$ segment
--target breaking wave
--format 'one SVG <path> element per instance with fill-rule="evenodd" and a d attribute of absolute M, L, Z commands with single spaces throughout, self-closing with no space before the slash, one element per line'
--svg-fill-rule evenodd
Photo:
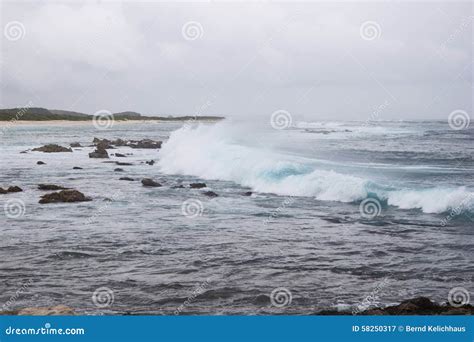
<path fill-rule="evenodd" d="M 461 210 L 471 210 L 474 206 L 474 194 L 463 187 L 420 189 L 388 189 L 364 178 L 347 174 L 336 170 L 321 170 L 307 160 L 278 152 L 261 146 L 258 142 L 259 133 L 233 126 L 224 122 L 214 125 L 201 125 L 194 127 L 186 126 L 173 132 L 167 142 L 163 144 L 158 164 L 162 173 L 171 174 L 191 175 L 204 179 L 214 179 L 231 181 L 250 188 L 257 192 L 270 193 L 286 196 L 304 196 L 313 197 L 319 200 L 345 202 L 357 202 L 369 197 L 376 197 L 385 204 L 404 209 L 419 209 L 427 213 L 441 213 L 454 209 Z"/>

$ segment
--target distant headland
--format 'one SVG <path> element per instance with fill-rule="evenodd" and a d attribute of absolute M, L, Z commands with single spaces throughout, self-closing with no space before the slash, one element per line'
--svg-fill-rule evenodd
<path fill-rule="evenodd" d="M 55 120 L 72 121 L 91 121 L 94 119 L 94 115 L 72 111 L 60 110 L 55 110 L 43 108 L 26 107 L 22 108 L 0 109 L 0 121 L 51 121 Z M 224 117 L 218 116 L 189 116 L 150 116 L 131 111 L 128 111 L 116 113 L 101 111 L 99 115 L 104 115 L 113 117 L 114 120 L 122 121 L 133 120 L 148 120 L 171 121 L 185 121 L 189 120 L 208 121 L 215 121 L 224 119 Z"/>

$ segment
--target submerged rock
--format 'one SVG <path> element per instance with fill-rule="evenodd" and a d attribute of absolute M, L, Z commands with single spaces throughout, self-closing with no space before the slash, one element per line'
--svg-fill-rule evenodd
<path fill-rule="evenodd" d="M 122 177 L 120 178 L 119 179 L 119 180 L 132 181 L 134 181 L 134 179 L 129 177 Z"/>
<path fill-rule="evenodd" d="M 48 153 L 67 152 L 72 152 L 72 150 L 71 148 L 67 148 L 56 144 L 48 144 L 41 147 L 35 148 L 31 151 L 36 151 Z"/>
<path fill-rule="evenodd" d="M 204 188 L 208 186 L 204 183 L 191 183 L 190 186 L 190 188 L 197 189 Z"/>
<path fill-rule="evenodd" d="M 207 191 L 202 193 L 205 194 L 203 195 L 210 197 L 218 197 L 218 194 L 212 191 Z"/>
<path fill-rule="evenodd" d="M 116 168 L 115 167 L 114 172 L 124 172 L 124 169 L 120 168 Z"/>
<path fill-rule="evenodd" d="M 175 185 L 177 186 L 173 186 L 170 188 L 174 189 L 178 189 L 185 188 L 184 185 Z"/>
<path fill-rule="evenodd" d="M 160 187 L 163 186 L 159 183 L 153 180 L 148 178 L 145 178 L 140 182 L 144 185 L 142 186 L 153 187 Z"/>
<path fill-rule="evenodd" d="M 46 163 L 42 161 L 38 161 L 37 164 L 38 165 L 45 165 Z"/>
<path fill-rule="evenodd" d="M 116 165 L 125 166 L 129 166 L 133 165 L 133 163 L 121 162 L 116 161 L 115 163 Z"/>
<path fill-rule="evenodd" d="M 70 144 L 70 147 L 75 148 L 82 147 L 82 146 L 81 144 L 77 142 L 74 142 Z"/>
<path fill-rule="evenodd" d="M 82 193 L 76 190 L 61 190 L 63 191 L 47 194 L 42 196 L 39 202 L 39 203 L 43 204 L 47 203 L 68 202 L 66 203 L 72 202 L 76 202 L 91 201 L 92 199 L 88 197 L 87 197 Z"/>
<path fill-rule="evenodd" d="M 115 156 L 118 157 L 125 158 L 126 156 L 126 155 L 119 153 L 115 153 Z"/>
<path fill-rule="evenodd" d="M 52 190 L 50 191 L 59 190 L 64 190 L 69 189 L 64 187 L 52 184 L 39 184 L 38 187 L 39 190 Z"/>
<path fill-rule="evenodd" d="M 75 166 L 75 167 L 72 168 L 75 170 L 81 170 L 84 168 L 80 167 Z"/>
<path fill-rule="evenodd" d="M 251 196 L 253 193 L 251 191 L 248 191 L 241 194 L 244 196 Z"/>
<path fill-rule="evenodd" d="M 155 161 L 153 160 L 149 160 L 151 161 L 146 161 L 146 164 L 150 165 L 154 165 Z"/>

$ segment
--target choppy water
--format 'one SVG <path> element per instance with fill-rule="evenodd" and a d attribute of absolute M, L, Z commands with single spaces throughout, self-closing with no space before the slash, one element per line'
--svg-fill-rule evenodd
<path fill-rule="evenodd" d="M 472 293 L 474 241 L 474 132 L 472 128 L 456 131 L 445 122 L 385 122 L 374 125 L 352 122 L 298 123 L 290 129 L 282 130 L 224 122 L 218 124 L 183 128 L 177 123 L 141 124 L 118 124 L 105 131 L 98 131 L 92 125 L 58 126 L 12 126 L 2 131 L 0 155 L 0 186 L 19 185 L 25 192 L 0 195 L 0 206 L 20 202 L 20 213 L 13 211 L 0 215 L 0 304 L 7 308 L 64 304 L 88 314 L 160 313 L 167 314 L 307 314 L 333 307 L 345 308 L 361 303 L 369 294 L 376 298 L 370 304 L 389 304 L 421 294 L 443 302 L 453 287 L 463 287 Z M 48 143 L 68 144 L 76 141 L 88 147 L 95 136 L 102 138 L 161 139 L 167 141 L 161 150 L 142 150 L 123 147 L 108 152 L 134 153 L 126 158 L 110 158 L 114 160 L 132 162 L 133 166 L 120 166 L 87 157 L 92 147 L 79 148 L 70 153 L 19 152 Z M 38 183 L 50 183 L 75 188 L 93 198 L 91 202 L 64 204 L 37 204 L 42 191 L 37 190 Z M 281 308 L 271 305 L 270 296 L 275 288 L 284 288 L 291 294 L 292 302 Z M 143 188 L 139 180 L 144 177 L 154 178 L 165 186 L 159 188 Z M 196 181 L 206 182 L 208 189 L 171 188 Z M 101 308 L 91 300 L 95 290 L 107 287 L 98 303 L 112 304 Z M 216 198 L 206 197 L 202 192 L 211 190 L 220 195 Z M 136 182 L 118 181 L 122 176 L 136 178 Z M 151 158 L 158 162 L 153 166 L 142 163 Z M 126 172 L 113 172 L 116 167 L 122 167 Z M 242 195 L 247 191 L 254 191 L 251 197 Z M 35 165 L 39 159 L 47 165 Z M 75 165 L 84 170 L 72 170 Z"/>

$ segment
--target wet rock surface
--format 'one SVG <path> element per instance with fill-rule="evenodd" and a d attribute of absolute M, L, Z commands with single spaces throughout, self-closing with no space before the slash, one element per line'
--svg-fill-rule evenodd
<path fill-rule="evenodd" d="M 39 184 L 38 187 L 39 190 L 47 190 L 51 191 L 60 190 L 64 190 L 69 189 L 64 187 L 52 184 Z"/>
<path fill-rule="evenodd" d="M 474 306 L 467 304 L 457 307 L 447 303 L 441 305 L 432 301 L 426 297 L 417 297 L 415 298 L 406 300 L 397 305 L 373 308 L 356 313 L 358 315 L 474 315 Z M 314 314 L 319 315 L 350 315 L 354 314 L 353 312 L 349 311 L 324 310 Z"/>
<path fill-rule="evenodd" d="M 44 204 L 51 203 L 66 202 L 64 203 L 91 201 L 92 199 L 86 196 L 82 193 L 76 190 L 61 190 L 63 191 L 47 194 L 42 196 L 39 203 Z"/>
<path fill-rule="evenodd" d="M 0 194 L 5 194 L 9 193 L 22 192 L 23 190 L 23 189 L 17 186 L 9 186 L 8 188 L 4 189 L 0 187 Z"/>
<path fill-rule="evenodd" d="M 155 141 L 150 139 L 134 140 L 128 140 L 118 139 L 114 140 L 102 139 L 94 137 L 93 144 L 96 145 L 102 144 L 102 146 L 106 146 L 106 148 L 110 148 L 126 146 L 137 149 L 157 149 L 161 148 L 162 141 Z"/>
<path fill-rule="evenodd" d="M 128 181 L 134 181 L 134 179 L 129 177 L 122 177 L 120 178 L 119 179 L 119 180 Z"/>
<path fill-rule="evenodd" d="M 212 191 L 207 191 L 203 192 L 204 195 L 208 197 L 215 198 L 213 197 L 217 197 L 220 196 L 216 193 Z"/>
<path fill-rule="evenodd" d="M 141 182 L 143 186 L 150 187 L 160 187 L 163 186 L 159 183 L 149 178 L 143 178 Z"/>
<path fill-rule="evenodd" d="M 35 148 L 31 150 L 33 151 L 37 151 L 47 153 L 51 153 L 68 152 L 72 152 L 72 150 L 71 148 L 67 148 L 56 144 L 48 144 L 41 147 Z"/>
<path fill-rule="evenodd" d="M 109 158 L 108 152 L 107 152 L 106 148 L 102 145 L 98 146 L 97 147 L 93 152 L 89 153 L 89 157 L 92 158 Z"/>

